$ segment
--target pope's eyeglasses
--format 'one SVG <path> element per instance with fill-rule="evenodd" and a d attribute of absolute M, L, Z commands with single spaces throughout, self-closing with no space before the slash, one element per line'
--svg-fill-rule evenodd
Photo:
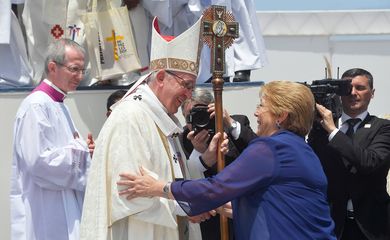
<path fill-rule="evenodd" d="M 165 72 L 166 72 L 174 77 L 174 78 L 181 86 L 182 87 L 190 91 L 193 91 L 195 87 L 194 82 L 193 84 L 192 80 L 187 80 L 181 77 L 173 72 L 169 70 L 165 70 Z"/>

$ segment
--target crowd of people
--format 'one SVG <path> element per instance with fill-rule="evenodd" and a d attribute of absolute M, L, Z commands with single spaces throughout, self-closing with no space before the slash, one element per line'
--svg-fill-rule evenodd
<path fill-rule="evenodd" d="M 45 50 L 50 43 L 61 38 L 68 38 L 74 40 L 85 48 L 89 62 L 86 66 L 88 73 L 83 76 L 82 86 L 115 84 L 120 85 L 128 85 L 148 71 L 151 53 L 151 46 L 150 39 L 152 31 L 152 22 L 154 17 L 158 17 L 161 32 L 166 35 L 178 36 L 201 18 L 203 11 L 212 5 L 222 5 L 235 16 L 236 20 L 240 25 L 238 37 L 226 52 L 226 72 L 224 76 L 225 81 L 242 82 L 250 81 L 251 71 L 265 66 L 268 62 L 263 39 L 256 14 L 253 0 L 218 0 L 206 1 L 202 0 L 190 1 L 179 1 L 165 0 L 161 1 L 149 0 L 113 0 L 95 1 L 87 1 L 69 0 L 54 4 L 48 2 L 44 0 L 1 0 L 0 5 L 2 20 L 0 24 L 0 88 L 35 86 L 43 79 L 44 70 Z M 86 14 L 92 11 L 103 12 L 109 9 L 118 9 L 122 6 L 127 6 L 130 23 L 132 31 L 126 38 L 131 38 L 132 45 L 135 49 L 135 55 L 139 62 L 137 69 L 124 71 L 110 77 L 101 75 L 98 62 L 103 63 L 110 58 L 96 59 L 92 36 L 87 34 L 92 23 L 88 22 Z M 210 49 L 205 45 L 201 51 L 200 71 L 197 77 L 197 83 L 203 83 L 211 80 L 210 67 Z M 104 36 L 99 37 L 100 54 L 102 49 L 121 46 L 122 42 L 118 34 L 117 42 L 113 43 Z M 121 47 L 130 51 L 130 46 Z M 102 25 L 95 27 L 101 31 Z M 120 19 L 111 21 L 122 21 Z"/>
<path fill-rule="evenodd" d="M 341 97 L 342 116 L 336 119 L 331 110 L 317 103 L 311 89 L 304 84 L 287 81 L 270 81 L 260 87 L 258 103 L 252 103 L 258 129 L 252 131 L 248 117 L 243 115 L 230 115 L 226 107 L 222 110 L 224 133 L 216 132 L 214 124 L 216 106 L 213 96 L 208 90 L 195 87 L 200 71 L 200 18 L 176 37 L 161 35 L 155 18 L 151 26 L 150 72 L 142 76 L 127 90 L 116 91 L 107 100 L 107 118 L 96 140 L 89 133 L 85 139 L 80 135 L 64 102 L 68 92 L 76 90 L 86 72 L 86 54 L 84 48 L 73 40 L 61 39 L 49 44 L 44 63 L 44 78 L 24 100 L 19 107 L 15 120 L 11 188 L 11 240 L 64 240 L 189 239 L 220 240 L 218 214 L 229 218 L 230 239 L 299 239 L 390 240 L 390 193 L 386 190 L 390 161 L 390 121 L 369 114 L 368 107 L 375 93 L 373 75 L 365 69 L 355 68 L 345 71 L 341 79 L 350 82 L 351 94 Z M 226 157 L 226 167 L 218 173 L 216 169 L 218 150 Z M 200 126 L 194 120 L 199 113 L 205 114 L 208 124 Z M 180 108 L 186 121 L 184 128 L 175 116 Z"/>

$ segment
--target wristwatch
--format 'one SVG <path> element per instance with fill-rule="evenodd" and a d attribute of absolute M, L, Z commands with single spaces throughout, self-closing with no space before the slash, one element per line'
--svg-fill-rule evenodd
<path fill-rule="evenodd" d="M 164 197 L 168 199 L 169 197 L 171 182 L 167 182 L 165 186 L 163 188 Z"/>
<path fill-rule="evenodd" d="M 229 133 L 230 132 L 235 129 L 237 128 L 237 123 L 234 119 L 231 123 L 231 125 L 228 129 Z"/>

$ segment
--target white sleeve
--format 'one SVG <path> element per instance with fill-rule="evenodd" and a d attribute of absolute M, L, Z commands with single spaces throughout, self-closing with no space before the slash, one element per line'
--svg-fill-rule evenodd
<path fill-rule="evenodd" d="M 176 201 L 174 201 L 175 207 L 174 211 L 173 213 L 178 216 L 188 216 L 181 207 Z"/>
<path fill-rule="evenodd" d="M 241 132 L 241 124 L 237 121 L 236 120 L 237 127 L 233 129 L 232 130 L 230 133 L 233 137 L 235 141 L 236 140 L 238 139 Z"/>
<path fill-rule="evenodd" d="M 328 137 L 328 141 L 330 142 L 337 133 L 338 133 L 339 129 L 336 128 L 336 129 L 331 132 Z"/>
<path fill-rule="evenodd" d="M 200 161 L 199 157 L 201 156 L 201 153 L 194 149 L 191 153 L 190 155 L 187 163 L 189 171 L 190 171 L 191 179 L 195 179 L 204 178 L 204 172 L 208 169 L 204 167 Z"/>

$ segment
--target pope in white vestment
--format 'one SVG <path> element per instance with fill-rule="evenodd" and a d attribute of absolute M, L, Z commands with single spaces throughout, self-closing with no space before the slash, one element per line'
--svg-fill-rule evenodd
<path fill-rule="evenodd" d="M 181 148 L 175 149 L 174 141 L 180 145 L 178 135 L 182 130 L 176 118 L 167 114 L 163 107 L 147 85 L 141 85 L 136 92 L 126 97 L 114 110 L 108 119 L 99 135 L 90 174 L 88 181 L 82 224 L 81 239 L 141 239 L 145 240 L 160 239 L 174 240 L 178 239 L 178 235 L 176 215 L 185 215 L 175 201 L 162 198 L 145 198 L 128 201 L 125 197 L 119 197 L 117 183 L 120 179 L 119 174 L 125 171 L 139 173 L 139 167 L 142 166 L 151 171 L 156 178 L 174 182 L 174 177 L 183 178 L 177 170 L 181 167 L 173 161 L 173 156 L 178 150 L 182 156 L 185 156 Z M 164 145 L 163 137 L 167 140 L 168 150 Z M 190 174 L 186 168 L 186 175 Z"/>
<path fill-rule="evenodd" d="M 170 41 L 157 33 L 156 18 L 153 23 L 151 61 L 151 68 L 153 72 L 139 79 L 122 100 L 117 103 L 99 134 L 89 174 L 84 204 L 80 233 L 80 240 L 104 240 L 108 239 L 123 240 L 137 239 L 148 240 L 159 239 L 172 240 L 183 239 L 187 236 L 191 239 L 201 239 L 200 229 L 198 224 L 187 223 L 177 216 L 188 217 L 175 201 L 157 197 L 128 200 L 119 194 L 120 188 L 116 185 L 120 178 L 119 173 L 128 172 L 139 174 L 141 166 L 149 170 L 150 174 L 156 178 L 171 181 L 201 177 L 201 164 L 199 160 L 187 161 L 179 140 L 179 135 L 182 131 L 182 127 L 174 115 L 183 101 L 189 98 L 195 85 L 198 66 L 200 20 L 193 26 L 181 35 Z M 179 229 L 187 229 L 188 234 L 183 234 Z"/>

